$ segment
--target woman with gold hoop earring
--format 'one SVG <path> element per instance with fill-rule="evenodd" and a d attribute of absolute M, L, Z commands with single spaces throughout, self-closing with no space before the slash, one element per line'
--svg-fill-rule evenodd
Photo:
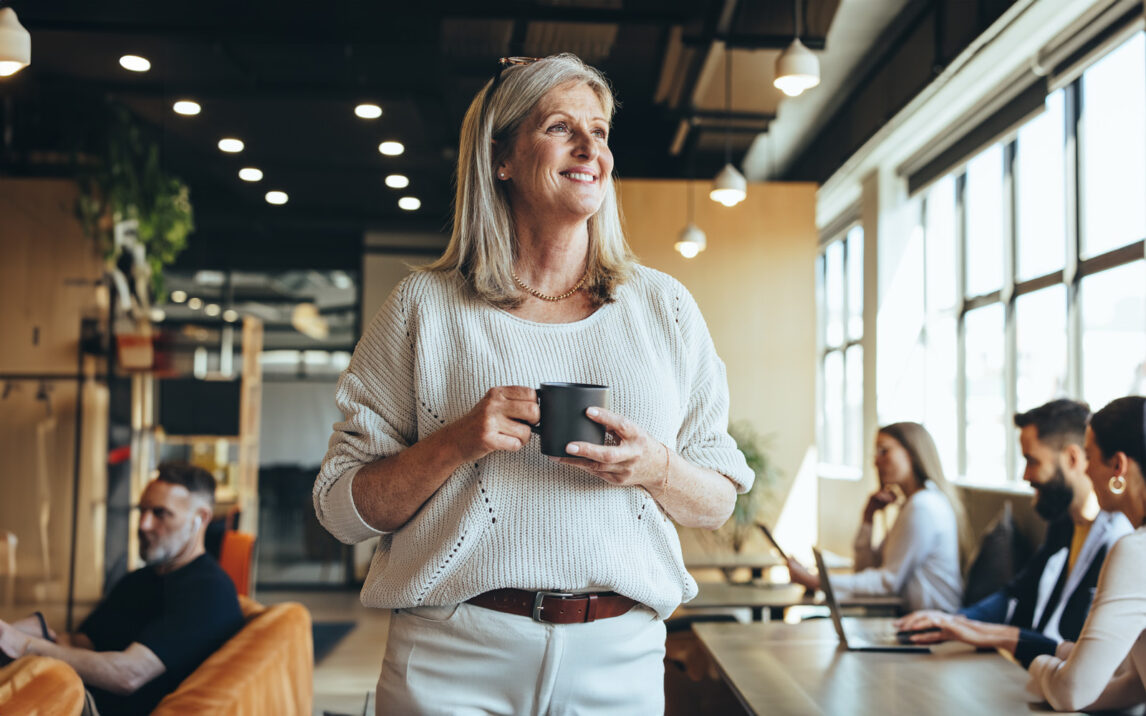
<path fill-rule="evenodd" d="M 1146 397 L 1132 396 L 1114 400 L 1093 416 L 1085 438 L 1087 473 L 1094 484 L 1099 503 L 1103 510 L 1121 511 L 1138 529 L 1115 544 L 1104 564 L 1088 618 L 1077 642 L 1062 642 L 1054 655 L 1039 655 L 1030 666 L 1032 693 L 1046 699 L 1056 710 L 1115 710 L 1146 703 L 1146 570 L 1141 569 L 1146 556 Z"/>

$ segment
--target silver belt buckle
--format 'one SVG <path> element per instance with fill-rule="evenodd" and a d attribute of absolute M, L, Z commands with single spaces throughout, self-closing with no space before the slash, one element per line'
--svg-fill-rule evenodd
<path fill-rule="evenodd" d="M 572 598 L 577 595 L 570 593 L 547 591 L 539 591 L 535 593 L 532 612 L 532 619 L 537 622 L 543 622 L 541 616 L 543 599 L 546 597 L 568 598 Z"/>

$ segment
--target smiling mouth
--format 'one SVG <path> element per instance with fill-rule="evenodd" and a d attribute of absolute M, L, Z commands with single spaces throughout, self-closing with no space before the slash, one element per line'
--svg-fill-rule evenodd
<path fill-rule="evenodd" d="M 596 178 L 593 174 L 581 172 L 562 172 L 561 175 L 567 178 L 575 181 L 592 183 L 596 181 Z"/>

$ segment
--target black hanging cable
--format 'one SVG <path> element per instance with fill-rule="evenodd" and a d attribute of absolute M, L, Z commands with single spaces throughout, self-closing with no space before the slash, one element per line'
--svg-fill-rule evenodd
<path fill-rule="evenodd" d="M 726 164 L 731 164 L 731 133 L 732 111 L 731 90 L 732 84 L 731 80 L 732 72 L 732 51 L 729 43 L 726 37 L 725 48 L 725 103 L 726 115 L 725 138 L 725 152 Z"/>

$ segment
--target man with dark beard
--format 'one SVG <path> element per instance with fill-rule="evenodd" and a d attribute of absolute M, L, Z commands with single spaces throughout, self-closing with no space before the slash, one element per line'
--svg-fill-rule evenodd
<path fill-rule="evenodd" d="M 55 657 L 68 663 L 78 672 L 102 716 L 148 713 L 213 652 L 241 628 L 244 623 L 233 582 L 204 548 L 205 527 L 213 512 L 215 481 L 209 472 L 187 464 L 167 463 L 160 465 L 157 477 L 145 487 L 140 500 L 139 549 L 146 566 L 125 576 L 79 627 L 79 632 L 61 638 L 59 644 L 41 637 L 42 627 L 36 615 L 10 625 L 0 621 L 0 650 L 14 659 L 29 653 Z"/>
<path fill-rule="evenodd" d="M 1023 477 L 1035 490 L 1034 509 L 1049 524 L 1043 544 L 1020 572 L 1006 587 L 953 615 L 932 611 L 919 611 L 902 618 L 896 627 L 903 630 L 934 629 L 911 637 L 913 642 L 926 644 L 949 640 L 961 641 L 982 648 L 1000 648 L 1012 653 L 1025 668 L 1039 654 L 1053 654 L 1059 642 L 1076 639 L 1085 621 L 1105 556 L 1115 541 L 1134 530 L 1122 514 L 1100 511 L 1086 470 L 1087 464 L 1083 443 L 1090 410 L 1086 404 L 1060 398 L 1014 417 L 1026 466 Z"/>

